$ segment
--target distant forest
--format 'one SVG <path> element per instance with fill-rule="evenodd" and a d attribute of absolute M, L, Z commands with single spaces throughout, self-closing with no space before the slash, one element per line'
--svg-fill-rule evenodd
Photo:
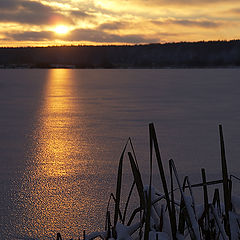
<path fill-rule="evenodd" d="M 35 47 L 13 48 L 0 48 L 0 68 L 171 68 L 220 67 L 240 67 L 240 40 L 233 40 L 231 41 L 188 42 L 158 44 L 154 44 L 127 46 L 72 46 L 50 47 Z"/>

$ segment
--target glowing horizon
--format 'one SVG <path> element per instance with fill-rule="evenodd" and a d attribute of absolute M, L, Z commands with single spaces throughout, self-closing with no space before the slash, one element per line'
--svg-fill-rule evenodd
<path fill-rule="evenodd" d="M 240 39 L 240 2 L 236 0 L 231 0 L 227 2 L 222 0 L 203 1 L 191 0 L 174 0 L 169 3 L 167 0 L 132 0 L 131 2 L 126 0 L 101 1 L 95 0 L 91 1 L 75 0 L 64 1 L 62 0 L 2 0 L 0 3 L 0 47 L 37 46 L 72 45 L 108 45 L 160 43 L 188 41 L 193 42 L 199 41 Z"/>

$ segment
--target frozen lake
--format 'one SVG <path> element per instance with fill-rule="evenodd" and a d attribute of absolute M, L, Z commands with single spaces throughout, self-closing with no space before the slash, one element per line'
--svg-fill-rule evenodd
<path fill-rule="evenodd" d="M 148 173 L 149 146 L 148 137 L 148 123 L 154 122 L 164 163 L 167 169 L 169 159 L 173 158 L 180 174 L 188 174 L 194 183 L 199 180 L 201 167 L 207 168 L 207 179 L 216 179 L 220 173 L 220 158 L 218 124 L 223 124 L 229 170 L 240 177 L 240 94 L 239 69 L 181 69 L 149 70 L 76 70 L 64 69 L 42 70 L 1 70 L 0 71 L 0 221 L 0 239 L 54 239 L 59 231 L 64 239 L 77 238 L 84 229 L 88 232 L 104 227 L 106 206 L 110 193 L 115 191 L 116 176 L 119 157 L 128 137 L 132 137 L 141 170 L 145 180 Z M 126 161 L 125 178 L 129 179 L 131 174 Z M 126 179 L 125 187 L 129 186 Z"/>

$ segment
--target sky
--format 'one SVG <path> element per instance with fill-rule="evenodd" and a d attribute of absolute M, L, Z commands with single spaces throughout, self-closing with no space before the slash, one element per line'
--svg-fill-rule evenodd
<path fill-rule="evenodd" d="M 140 44 L 191 41 L 228 40 L 240 38 L 240 0 L 110 0 L 33 0 L 0 0 L 0 47 L 23 46 L 82 45 Z"/>

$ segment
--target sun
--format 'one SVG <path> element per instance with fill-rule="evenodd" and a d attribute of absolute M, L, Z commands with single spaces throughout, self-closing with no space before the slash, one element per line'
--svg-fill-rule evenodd
<path fill-rule="evenodd" d="M 55 27 L 54 30 L 55 33 L 63 35 L 67 34 L 70 30 L 67 26 L 63 25 L 59 25 Z"/>

